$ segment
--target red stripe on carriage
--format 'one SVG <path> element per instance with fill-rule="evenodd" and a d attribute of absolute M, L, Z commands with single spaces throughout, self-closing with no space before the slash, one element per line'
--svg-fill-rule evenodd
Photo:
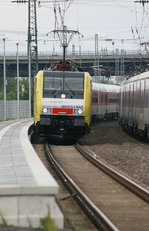
<path fill-rule="evenodd" d="M 69 108 L 53 108 L 52 111 L 53 114 L 65 113 L 68 114 L 73 114 L 73 109 Z"/>

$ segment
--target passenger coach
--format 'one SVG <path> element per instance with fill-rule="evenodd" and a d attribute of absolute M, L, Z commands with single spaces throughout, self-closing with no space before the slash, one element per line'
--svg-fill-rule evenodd
<path fill-rule="evenodd" d="M 144 73 L 125 79 L 121 87 L 120 100 L 120 116 L 119 120 L 121 125 L 129 129 L 133 132 L 144 136 L 149 138 L 149 72 L 144 72 Z"/>
<path fill-rule="evenodd" d="M 114 85 L 103 84 L 97 83 L 93 83 L 92 86 L 92 119 L 113 119 L 118 118 L 119 106 L 119 100 L 120 86 Z"/>

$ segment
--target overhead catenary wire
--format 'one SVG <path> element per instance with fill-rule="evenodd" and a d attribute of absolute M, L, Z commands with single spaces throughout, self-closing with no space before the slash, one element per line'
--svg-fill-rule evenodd
<path fill-rule="evenodd" d="M 140 45 L 140 49 L 141 47 L 142 39 L 144 39 L 145 32 L 147 28 L 145 25 L 147 21 L 147 24 L 149 24 L 148 10 L 146 9 L 146 5 L 143 5 L 142 11 L 141 15 L 142 14 L 140 25 L 139 22 L 138 17 L 140 20 L 140 16 L 138 16 L 138 13 L 136 8 L 136 4 L 134 5 L 135 9 L 135 26 L 132 25 L 131 27 L 131 31 L 135 42 L 139 44 Z M 147 37 L 146 38 L 147 40 Z"/>
<path fill-rule="evenodd" d="M 42 0 L 39 2 L 43 3 L 42 6 L 47 8 L 52 7 L 52 4 L 57 4 L 57 9 L 56 7 L 57 12 L 57 16 L 60 24 L 60 16 L 58 10 L 58 6 L 60 3 L 61 11 L 62 13 L 62 8 L 67 10 L 68 9 L 69 9 L 72 4 L 75 3 L 80 7 L 80 4 L 84 4 L 88 6 L 91 5 L 98 5 L 100 8 L 101 4 L 105 4 L 109 3 L 110 7 L 113 5 L 113 7 L 117 5 L 121 7 L 122 8 L 123 6 L 129 9 L 129 5 L 128 7 L 126 4 L 135 2 L 132 0 L 95 0 L 89 1 L 91 0 L 71 0 L 59 3 L 59 1 L 46 1 Z M 113 41 L 120 41 L 121 44 L 122 40 L 123 39 L 119 39 L 115 40 L 114 37 L 119 37 L 121 36 L 119 35 L 116 36 L 116 33 L 110 34 L 111 33 L 107 34 L 108 30 L 103 35 L 104 39 L 106 40 L 106 38 L 111 36 Z M 146 37 L 145 36 L 141 36 L 142 34 L 145 30 L 144 23 L 143 24 L 140 36 L 143 39 L 142 37 Z M 136 32 L 135 33 L 136 43 L 139 44 L 139 39 Z M 127 41 L 128 35 L 126 35 L 126 38 L 122 41 L 125 43 L 131 42 L 132 41 Z M 61 24 L 58 25 L 58 22 L 57 25 L 54 26 L 54 29 L 59 28 Z M 74 28 L 80 28 L 79 24 L 76 25 L 78 26 Z M 137 29 L 139 32 L 139 25 L 137 25 Z M 89 25 L 86 26 L 88 26 L 87 30 L 90 30 Z M 4 2 L 8 2 L 7 0 L 5 1 L 1 1 Z M 84 31 L 87 28 L 83 28 Z M 88 40 L 88 37 L 86 37 L 87 39 L 85 40 Z M 146 12 L 146 7 L 145 6 L 145 10 Z M 146 17 L 146 13 L 145 14 L 145 19 Z M 140 8 L 141 9 L 142 9 L 141 5 Z M 147 32 L 147 28 L 146 26 L 146 30 Z M 114 29 L 113 32 L 115 32 Z M 123 33 L 125 33 L 124 30 Z M 108 41 L 105 42 L 109 43 L 108 42 Z M 140 4 L 135 4 L 138 5 Z M 81 30 L 82 32 L 82 27 Z M 130 32 L 130 27 L 129 30 Z M 121 33 L 123 32 L 118 32 Z M 114 25 L 116 25 L 115 23 Z M 139 17 L 138 18 L 139 20 Z M 67 18 L 66 19 L 67 21 Z"/>

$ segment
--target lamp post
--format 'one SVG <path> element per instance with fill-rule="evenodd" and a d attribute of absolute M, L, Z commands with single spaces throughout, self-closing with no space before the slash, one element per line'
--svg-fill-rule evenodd
<path fill-rule="evenodd" d="M 80 63 L 80 69 L 81 67 L 81 46 L 79 46 L 79 51 Z"/>
<path fill-rule="evenodd" d="M 29 43 L 28 56 L 28 74 L 29 88 L 29 118 L 31 118 L 31 48 Z"/>
<path fill-rule="evenodd" d="M 6 102 L 6 88 L 7 84 L 6 75 L 6 64 L 5 49 L 5 38 L 3 38 L 3 69 L 4 83 L 4 120 L 8 119 L 7 118 L 7 114 L 6 105 L 7 107 Z"/>
<path fill-rule="evenodd" d="M 17 119 L 21 118 L 20 117 L 20 99 L 19 84 L 19 61 L 18 46 L 20 44 L 16 43 L 17 47 Z"/>

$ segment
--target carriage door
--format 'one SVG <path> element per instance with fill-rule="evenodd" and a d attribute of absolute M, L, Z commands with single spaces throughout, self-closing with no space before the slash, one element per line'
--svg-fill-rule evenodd
<path fill-rule="evenodd" d="M 92 94 L 92 113 L 93 115 L 97 115 L 98 113 L 98 92 L 97 91 L 93 91 Z"/>
<path fill-rule="evenodd" d="M 140 98 L 139 109 L 138 114 L 139 112 L 138 120 L 139 118 L 138 123 L 138 128 L 142 130 L 144 130 L 144 117 L 145 101 L 145 88 L 146 82 L 145 80 L 141 80 L 140 83 Z"/>
<path fill-rule="evenodd" d="M 132 95 L 133 97 L 132 90 L 132 86 L 130 82 L 129 89 L 129 99 L 128 103 L 129 107 L 128 112 L 128 119 L 129 117 L 128 121 L 128 125 L 131 126 L 132 126 L 132 113 L 133 109 L 132 102 Z"/>
<path fill-rule="evenodd" d="M 132 104 L 131 102 L 132 106 L 132 127 L 134 125 L 135 111 L 135 101 L 134 90 L 135 92 L 134 88 L 135 90 L 134 84 L 133 82 L 133 86 L 132 84 L 133 87 L 132 92 Z"/>

